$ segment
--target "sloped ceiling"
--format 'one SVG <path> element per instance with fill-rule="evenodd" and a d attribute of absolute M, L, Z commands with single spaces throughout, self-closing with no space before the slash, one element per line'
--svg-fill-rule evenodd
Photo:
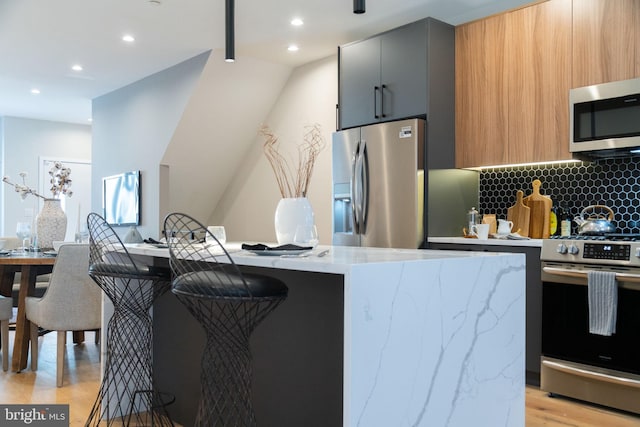
<path fill-rule="evenodd" d="M 222 53 L 213 51 L 199 81 L 162 159 L 162 164 L 169 166 L 169 211 L 186 211 L 199 218 L 208 218 L 238 169 L 249 146 L 255 141 L 258 129 L 272 107 L 291 73 L 291 67 L 248 57 L 230 66 L 224 62 Z"/>

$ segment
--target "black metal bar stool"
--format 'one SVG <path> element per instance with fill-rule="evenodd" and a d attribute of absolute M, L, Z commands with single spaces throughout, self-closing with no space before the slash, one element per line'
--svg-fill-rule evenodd
<path fill-rule="evenodd" d="M 274 278 L 256 275 L 243 274 L 220 243 L 201 223 L 185 214 L 173 213 L 165 217 L 164 227 L 170 251 L 170 264 L 173 275 L 172 291 L 206 331 L 206 345 L 202 359 L 201 374 L 201 395 L 195 426 L 256 426 L 256 421 L 251 400 L 251 358 L 249 339 L 254 328 L 287 297 L 288 289 L 285 284 Z"/>
<path fill-rule="evenodd" d="M 174 426 L 165 407 L 174 401 L 174 396 L 157 392 L 153 385 L 152 358 L 152 319 L 149 312 L 154 300 L 170 288 L 170 271 L 165 268 L 156 268 L 135 260 L 129 253 L 115 232 L 100 215 L 91 212 L 87 219 L 90 241 L 89 274 L 112 302 L 114 307 L 114 313 L 108 323 L 105 364 L 102 382 L 97 398 L 85 426 L 112 425 L 133 425 Z"/>

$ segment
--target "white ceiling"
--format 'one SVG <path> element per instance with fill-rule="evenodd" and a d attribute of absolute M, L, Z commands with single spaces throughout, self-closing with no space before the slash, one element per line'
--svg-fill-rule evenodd
<path fill-rule="evenodd" d="M 91 99 L 117 89 L 211 49 L 222 49 L 224 45 L 224 0 L 120 0 L 0 0 L 0 116 L 14 116 L 86 124 L 91 114 Z M 294 66 L 334 54 L 339 44 L 363 38 L 427 16 L 431 16 L 455 25 L 529 3 L 533 0 L 366 0 L 366 14 L 358 15 L 352 13 L 352 0 L 236 0 L 236 58 L 239 62 L 246 55 Z M 136 36 L 136 43 L 126 44 L 120 40 L 124 32 Z M 306 25 L 293 28 L 288 22 L 294 17 L 301 17 Z M 286 48 L 291 42 L 300 46 L 299 52 L 289 53 Z M 71 66 L 77 63 L 85 67 L 81 73 L 72 71 Z M 32 88 L 40 88 L 40 95 L 30 94 Z"/>

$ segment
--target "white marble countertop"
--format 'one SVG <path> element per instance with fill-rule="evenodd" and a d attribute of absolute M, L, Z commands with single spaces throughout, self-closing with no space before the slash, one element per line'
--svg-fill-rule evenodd
<path fill-rule="evenodd" d="M 511 240 L 512 239 L 496 239 L 492 238 L 485 240 L 471 238 L 457 237 L 428 237 L 428 242 L 433 243 L 449 243 L 460 244 L 483 245 L 508 246 L 541 247 L 543 239 Z"/>
<path fill-rule="evenodd" d="M 224 246 L 231 256 L 234 262 L 240 265 L 327 273 L 344 274 L 354 265 L 393 263 L 416 261 L 438 261 L 443 259 L 499 256 L 500 254 L 484 252 L 450 251 L 415 249 L 398 249 L 336 246 L 320 245 L 313 249 L 310 254 L 299 257 L 289 255 L 281 256 L 260 255 L 241 249 L 242 242 L 227 242 Z M 145 243 L 125 245 L 131 254 L 169 258 L 168 249 L 157 248 Z M 326 254 L 322 256 L 317 255 L 328 250 Z"/>

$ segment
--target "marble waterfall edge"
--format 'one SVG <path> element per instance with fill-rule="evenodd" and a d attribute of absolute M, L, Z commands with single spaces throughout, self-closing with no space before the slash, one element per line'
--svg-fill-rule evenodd
<path fill-rule="evenodd" d="M 525 426 L 524 396 L 525 390 L 525 255 L 501 255 L 490 257 L 435 260 L 427 264 L 411 262 L 371 265 L 366 268 L 353 267 L 348 282 L 354 285 L 345 288 L 345 307 L 352 307 L 345 315 L 345 409 L 345 426 L 447 426 L 466 427 Z"/>

